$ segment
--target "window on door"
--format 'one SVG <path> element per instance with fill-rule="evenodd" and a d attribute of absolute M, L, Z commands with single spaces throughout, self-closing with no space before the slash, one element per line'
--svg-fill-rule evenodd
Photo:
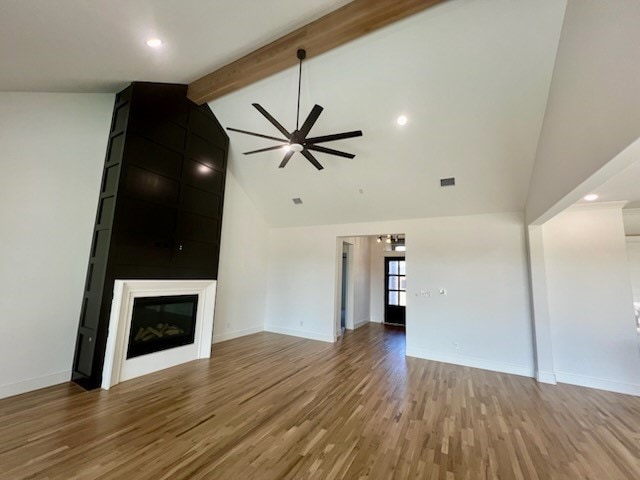
<path fill-rule="evenodd" d="M 406 306 L 406 263 L 404 259 L 399 259 L 397 260 L 389 260 L 388 264 L 387 287 L 387 305 L 392 306 Z"/>
<path fill-rule="evenodd" d="M 406 263 L 404 257 L 385 257 L 385 323 L 404 326 L 406 319 Z"/>

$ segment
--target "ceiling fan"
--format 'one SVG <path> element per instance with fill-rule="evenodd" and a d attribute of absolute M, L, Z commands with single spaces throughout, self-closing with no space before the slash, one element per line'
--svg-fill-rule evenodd
<path fill-rule="evenodd" d="M 302 62 L 306 57 L 306 51 L 300 48 L 296 54 L 299 61 L 299 75 L 296 129 L 292 132 L 287 131 L 283 126 L 258 103 L 251 104 L 286 138 L 280 138 L 228 127 L 229 131 L 236 132 L 285 143 L 274 146 L 246 152 L 243 154 L 248 155 L 280 149 L 284 149 L 286 153 L 278 168 L 284 168 L 295 152 L 299 152 L 313 165 L 320 171 L 323 167 L 310 151 L 325 153 L 347 158 L 354 158 L 355 155 L 317 145 L 321 143 L 362 136 L 362 131 L 358 130 L 330 135 L 306 138 L 324 108 L 316 104 L 300 128 L 299 122 L 300 118 L 300 101 Z"/>

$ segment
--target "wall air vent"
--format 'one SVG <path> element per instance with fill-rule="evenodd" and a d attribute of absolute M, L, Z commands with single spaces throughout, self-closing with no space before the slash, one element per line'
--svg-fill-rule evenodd
<path fill-rule="evenodd" d="M 302 198 L 293 198 L 292 200 L 294 204 L 299 205 L 303 203 L 301 199 Z"/>
<path fill-rule="evenodd" d="M 455 186 L 455 178 L 453 177 L 449 177 L 451 178 L 444 178 L 440 180 L 440 184 L 442 188 L 443 187 Z"/>

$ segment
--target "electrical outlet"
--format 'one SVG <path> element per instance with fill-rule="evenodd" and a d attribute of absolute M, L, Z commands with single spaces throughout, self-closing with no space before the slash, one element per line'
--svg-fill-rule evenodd
<path fill-rule="evenodd" d="M 301 320 L 299 323 L 301 328 L 302 327 L 304 326 L 304 321 Z"/>
<path fill-rule="evenodd" d="M 460 346 L 459 347 L 459 343 L 455 342 L 454 341 L 454 346 L 456 350 L 459 350 Z"/>

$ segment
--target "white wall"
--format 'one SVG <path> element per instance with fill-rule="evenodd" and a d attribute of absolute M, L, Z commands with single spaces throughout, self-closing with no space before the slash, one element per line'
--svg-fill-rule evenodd
<path fill-rule="evenodd" d="M 640 236 L 640 208 L 626 208 L 622 210 L 623 215 L 624 229 L 626 235 L 633 235 Z"/>
<path fill-rule="evenodd" d="M 640 3 L 636 0 L 569 0 L 566 12 L 544 121 L 535 162 L 527 204 L 527 223 L 534 222 L 633 142 L 640 136 L 640 62 L 630 60 L 637 57 L 637 47 L 640 42 Z M 576 192 L 574 198 L 568 200 L 571 205 L 585 192 Z"/>
<path fill-rule="evenodd" d="M 103 165 L 114 100 L 114 94 L 95 94 L 0 93 L 0 270 L 0 398 L 66 381 L 70 375 L 82 296 Z"/>
<path fill-rule="evenodd" d="M 269 260 L 265 325 L 266 330 L 330 342 L 335 340 L 336 285 L 335 278 L 339 271 L 336 266 L 337 259 L 341 256 L 342 250 L 336 252 L 336 236 L 348 236 L 324 227 L 272 229 L 269 232 Z"/>
<path fill-rule="evenodd" d="M 632 292 L 634 303 L 640 304 L 640 238 L 636 237 L 629 237 L 626 239 L 627 255 L 631 278 Z"/>
<path fill-rule="evenodd" d="M 370 238 L 370 268 L 371 272 L 370 291 L 370 302 L 371 322 L 380 323 L 384 323 L 385 291 L 385 268 L 384 261 L 385 257 L 400 257 L 405 256 L 405 252 L 384 251 L 384 243 L 378 243 L 376 235 Z"/>
<path fill-rule="evenodd" d="M 551 328 L 551 321 L 549 311 L 546 265 L 544 250 L 543 228 L 539 226 L 529 226 L 527 230 L 528 236 L 528 243 L 531 305 L 534 335 L 536 378 L 540 383 L 557 384 L 553 362 L 553 352 Z"/>
<path fill-rule="evenodd" d="M 634 302 L 640 304 L 640 209 L 636 208 L 626 208 L 622 210 L 624 227 L 626 236 L 627 253 L 631 277 Z"/>
<path fill-rule="evenodd" d="M 335 333 L 334 315 L 336 298 L 335 291 L 336 267 L 336 236 L 373 235 L 383 232 L 405 232 L 407 247 L 407 351 L 410 355 L 525 375 L 533 375 L 533 360 L 524 236 L 524 220 L 521 214 L 510 213 L 353 224 L 271 229 L 270 234 L 266 329 L 329 341 L 333 340 Z M 437 292 L 440 287 L 448 290 L 448 296 L 416 297 L 420 290 Z"/>
<path fill-rule="evenodd" d="M 406 227 L 408 300 L 407 311 L 407 353 L 415 356 L 528 376 L 533 376 L 533 350 L 530 314 L 523 216 L 515 213 L 441 218 Z M 418 290 L 431 292 L 432 297 L 415 297 Z M 438 295 L 439 289 L 446 289 L 447 295 Z"/>
<path fill-rule="evenodd" d="M 603 204 L 567 210 L 543 225 L 544 247 L 555 372 L 558 381 L 626 393 L 640 394 L 640 350 L 635 327 L 629 269 L 627 262 L 621 207 L 614 208 Z"/>
<path fill-rule="evenodd" d="M 252 202 L 234 177 L 232 171 L 228 169 L 226 179 L 223 222 L 214 327 L 214 343 L 261 331 L 264 329 L 264 315 L 266 299 L 267 261 L 267 224 Z"/>
<path fill-rule="evenodd" d="M 354 307 L 354 329 L 366 323 L 369 323 L 371 318 L 370 305 L 370 284 L 371 280 L 370 271 L 370 246 L 368 237 L 359 237 L 356 239 L 355 264 L 355 274 L 356 272 L 354 294 L 355 298 Z"/>

